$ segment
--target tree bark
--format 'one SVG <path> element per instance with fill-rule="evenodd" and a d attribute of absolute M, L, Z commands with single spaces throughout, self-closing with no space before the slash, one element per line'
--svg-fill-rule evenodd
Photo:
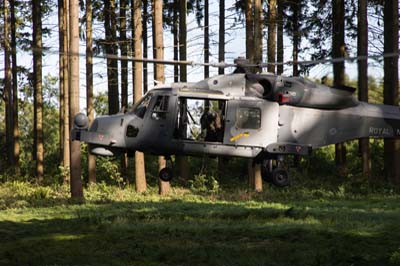
<path fill-rule="evenodd" d="M 224 62 L 225 60 L 225 1 L 221 0 L 219 2 L 219 34 L 218 57 L 218 61 L 220 62 Z M 224 160 L 222 156 L 218 156 L 218 175 L 220 179 L 224 174 L 224 170 L 225 168 L 224 164 Z M 225 73 L 225 69 L 223 68 L 218 68 L 218 73 L 219 75 L 223 75 Z"/>
<path fill-rule="evenodd" d="M 204 63 L 209 63 L 209 18 L 209 0 L 204 0 Z M 209 66 L 205 65 L 207 66 L 204 66 L 204 77 L 205 79 L 209 77 Z"/>
<path fill-rule="evenodd" d="M 107 55 L 115 56 L 117 55 L 116 42 L 116 29 L 115 0 L 104 0 L 104 17 L 105 29 L 106 51 Z M 108 100 L 109 114 L 115 114 L 119 112 L 119 102 L 118 79 L 118 61 L 112 58 L 107 57 L 107 66 L 108 88 Z"/>
<path fill-rule="evenodd" d="M 11 54 L 12 60 L 12 92 L 13 98 L 12 96 L 13 101 L 12 105 L 13 107 L 12 112 L 13 116 L 12 120 L 13 130 L 13 162 L 14 174 L 19 177 L 20 173 L 20 136 L 18 116 L 18 80 L 17 76 L 18 68 L 17 64 L 16 45 L 17 45 L 16 40 L 16 27 L 15 8 L 16 0 L 10 0 L 11 22 L 11 38 L 12 56 Z"/>
<path fill-rule="evenodd" d="M 366 57 L 358 60 L 358 97 L 360 101 L 368 102 L 368 57 L 367 59 L 368 51 L 368 30 L 367 7 L 367 0 L 358 0 L 358 30 L 357 49 L 359 57 Z M 362 170 L 364 177 L 369 177 L 371 168 L 370 163 L 369 138 L 363 138 L 359 140 L 360 154 L 361 152 Z"/>
<path fill-rule="evenodd" d="M 345 36 L 344 13 L 344 0 L 333 0 L 332 7 L 333 19 L 332 24 L 333 22 L 332 30 L 333 28 L 332 37 L 332 50 L 333 58 L 340 58 L 345 56 L 346 45 L 345 44 Z M 337 87 L 343 86 L 345 81 L 345 66 L 344 62 L 333 62 L 334 82 L 334 86 Z M 344 143 L 340 143 L 335 145 L 335 161 L 338 166 L 344 167 L 346 159 L 346 148 Z"/>
<path fill-rule="evenodd" d="M 127 7 L 127 0 L 120 0 L 120 4 L 119 8 L 120 12 L 119 17 L 119 45 L 122 57 L 127 57 L 128 55 L 127 34 L 126 36 L 127 30 L 127 17 L 126 13 Z M 120 60 L 121 68 L 121 110 L 127 111 L 128 105 L 128 60 Z M 128 163 L 128 158 L 126 153 L 121 154 L 121 174 L 123 179 L 126 184 L 129 184 L 128 171 L 127 173 Z"/>
<path fill-rule="evenodd" d="M 144 1 L 143 2 L 143 12 L 142 27 L 143 31 L 142 36 L 143 34 L 142 40 L 143 38 L 143 56 L 144 58 L 148 58 L 148 37 L 147 28 L 148 30 L 147 24 L 149 16 L 148 13 L 148 1 L 146 0 Z M 143 93 L 146 93 L 148 89 L 148 65 L 145 61 L 143 64 Z"/>
<path fill-rule="evenodd" d="M 12 77 L 11 62 L 10 58 L 11 54 L 10 37 L 10 31 L 9 8 L 9 1 L 5 0 L 3 8 L 4 8 L 4 51 L 4 87 L 3 98 L 5 101 L 5 111 L 6 133 L 6 154 L 8 165 L 12 165 L 13 159 L 13 155 L 12 146 L 13 148 L 12 131 L 13 127 L 12 124 L 12 104 L 13 100 L 12 95 Z"/>
<path fill-rule="evenodd" d="M 120 32 L 119 44 L 122 57 L 127 57 L 128 53 L 127 38 L 127 17 L 126 13 L 127 7 L 127 0 L 120 0 L 120 4 L 119 9 L 120 9 L 119 24 L 119 34 Z M 128 60 L 120 60 L 121 68 L 121 109 L 127 110 L 128 105 Z"/>
<path fill-rule="evenodd" d="M 225 1 L 221 0 L 219 2 L 219 38 L 218 61 L 220 62 L 224 62 L 225 60 Z M 218 70 L 218 74 L 221 75 L 225 73 L 224 68 L 219 68 Z"/>
<path fill-rule="evenodd" d="M 387 57 L 384 58 L 384 103 L 390 105 L 399 105 L 399 75 L 398 70 L 399 28 L 399 24 L 398 20 L 399 16 L 398 5 L 398 0 L 386 0 L 384 3 L 384 54 L 388 54 L 397 53 L 397 56 Z M 388 179 L 396 185 L 400 186 L 400 140 L 390 139 L 385 139 L 384 144 L 384 162 L 386 175 Z"/>
<path fill-rule="evenodd" d="M 178 2 L 176 1 L 174 2 L 173 19 L 172 31 L 173 35 L 173 46 L 174 44 L 173 53 L 173 59 L 177 61 L 179 60 L 179 37 L 178 33 L 180 32 L 178 30 L 179 26 L 178 9 Z M 174 66 L 174 82 L 178 82 L 179 80 L 179 67 L 176 63 Z"/>
<path fill-rule="evenodd" d="M 142 17 L 142 9 L 141 0 L 132 0 L 132 5 L 134 12 L 134 21 L 133 25 L 134 29 L 134 58 L 142 58 L 142 34 L 143 30 Z M 141 152 L 135 151 L 135 184 L 136 192 L 141 193 L 145 192 L 147 189 L 146 175 L 145 171 L 144 154 Z M 133 62 L 134 74 L 134 103 L 138 102 L 142 97 L 142 81 L 143 63 L 139 62 Z"/>
<path fill-rule="evenodd" d="M 283 17 L 284 0 L 278 0 L 278 5 L 277 26 L 277 61 L 278 63 L 282 63 L 284 60 L 284 48 L 283 29 L 283 22 L 284 24 Z M 284 66 L 283 64 L 278 64 L 277 67 L 277 74 L 280 75 L 282 74 L 284 70 Z"/>
<path fill-rule="evenodd" d="M 292 28 L 293 34 L 293 48 L 292 52 L 293 62 L 293 76 L 299 76 L 299 71 L 297 61 L 298 63 L 298 57 L 300 40 L 299 19 L 299 17 L 302 11 L 301 10 L 301 4 L 297 2 L 293 2 L 292 4 L 293 8 L 293 22 L 292 20 L 293 26 L 293 30 Z"/>
<path fill-rule="evenodd" d="M 179 56 L 180 61 L 186 61 L 187 57 L 187 24 L 186 20 L 187 12 L 187 0 L 179 0 L 180 5 L 179 6 Z M 182 82 L 186 82 L 187 80 L 187 66 L 185 65 L 180 65 L 180 81 Z"/>
<path fill-rule="evenodd" d="M 268 24 L 268 62 L 270 63 L 267 68 L 269 73 L 275 73 L 276 51 L 276 23 L 277 17 L 276 19 L 277 14 L 276 9 L 277 4 L 277 0 L 271 0 L 269 1 Z"/>
<path fill-rule="evenodd" d="M 179 0 L 179 56 L 181 61 L 187 61 L 187 0 Z M 183 156 L 177 156 L 178 165 L 180 174 L 181 177 L 186 180 L 189 178 L 190 173 L 187 157 Z M 180 82 L 187 82 L 187 65 L 180 65 Z"/>
<path fill-rule="evenodd" d="M 255 49 L 254 58 L 254 63 L 262 63 L 262 54 L 263 50 L 262 41 L 263 36 L 262 35 L 263 24 L 262 13 L 263 13 L 262 6 L 262 0 L 255 0 L 254 3 L 254 51 Z M 261 169 L 259 164 L 254 163 L 252 164 L 253 170 L 253 175 L 254 181 L 252 182 L 254 185 L 253 189 L 257 192 L 261 192 L 263 190 L 262 183 Z M 256 72 L 262 72 L 262 69 L 256 68 Z"/>
<path fill-rule="evenodd" d="M 64 36 L 64 27 L 65 27 L 63 18 L 64 14 L 64 0 L 58 0 L 58 22 L 59 44 L 59 89 L 60 93 L 59 98 L 59 132 L 60 138 L 59 145 L 61 162 L 60 163 L 62 167 L 64 164 L 63 152 L 64 146 L 63 147 L 64 140 L 64 107 L 64 73 L 63 71 L 64 67 L 64 63 L 63 59 L 64 55 L 64 44 L 63 40 Z"/>
<path fill-rule="evenodd" d="M 69 0 L 69 20 L 70 30 L 69 47 L 70 83 L 69 94 L 70 92 L 70 109 L 71 119 L 70 124 L 73 124 L 73 119 L 79 112 L 79 41 L 79 5 L 78 0 Z M 70 185 L 71 189 L 71 197 L 79 200 L 83 200 L 83 191 L 81 175 L 81 160 L 80 141 L 73 141 L 70 145 L 71 176 L 71 181 Z"/>
<path fill-rule="evenodd" d="M 250 63 L 254 63 L 254 55 L 255 57 L 254 51 L 255 53 L 254 44 L 254 35 L 253 6 L 253 1 L 251 0 L 246 0 L 246 8 L 245 12 L 246 18 L 246 56 Z"/>
<path fill-rule="evenodd" d="M 154 24 L 153 28 L 155 56 L 156 59 L 164 59 L 163 38 L 163 0 L 153 0 L 153 24 Z M 164 70 L 164 65 L 160 64 L 155 64 L 155 80 L 163 82 L 165 81 Z M 168 194 L 170 187 L 170 182 L 165 182 L 159 179 L 159 194 L 162 195 Z M 163 157 L 159 157 L 158 162 L 159 170 L 165 167 L 166 163 L 165 159 Z"/>
<path fill-rule="evenodd" d="M 64 117 L 64 126 L 63 135 L 64 133 L 63 142 L 63 158 L 64 176 L 63 180 L 64 184 L 69 184 L 71 179 L 70 166 L 70 131 L 70 124 L 69 95 L 70 74 L 69 59 L 69 34 L 69 0 L 64 0 L 63 11 L 63 33 L 64 31 L 63 38 L 63 73 L 64 103 L 64 111 L 63 109 Z"/>
<path fill-rule="evenodd" d="M 254 63 L 258 64 L 262 62 L 262 53 L 263 49 L 262 44 L 262 31 L 263 27 L 262 12 L 263 12 L 262 7 L 262 0 L 255 0 L 254 3 L 254 48 L 255 52 L 254 57 Z"/>
<path fill-rule="evenodd" d="M 93 93 L 93 48 L 92 25 L 92 0 L 86 0 L 86 90 L 87 110 L 87 114 L 90 125 L 94 119 Z M 88 151 L 88 183 L 96 183 L 96 157 Z"/>
<path fill-rule="evenodd" d="M 43 181 L 44 169 L 44 165 L 43 124 L 43 105 L 42 82 L 42 48 L 43 50 L 42 41 L 42 23 L 41 18 L 42 14 L 41 7 L 41 0 L 33 0 L 32 3 L 33 32 L 33 61 L 34 83 L 34 120 L 35 124 L 34 128 L 35 134 L 36 168 L 36 174 L 37 182 L 40 183 Z"/>

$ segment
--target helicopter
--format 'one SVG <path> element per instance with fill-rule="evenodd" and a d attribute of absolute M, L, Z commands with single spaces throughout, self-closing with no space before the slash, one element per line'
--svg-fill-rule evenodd
<path fill-rule="evenodd" d="M 126 152 L 130 157 L 137 151 L 163 156 L 170 162 L 173 155 L 238 157 L 249 158 L 262 165 L 262 177 L 278 186 L 286 186 L 290 183 L 287 159 L 289 155 L 305 156 L 311 154 L 314 149 L 355 139 L 368 137 L 381 138 L 400 138 L 400 107 L 358 101 L 354 95 L 355 89 L 347 86 L 331 87 L 300 77 L 291 77 L 266 73 L 253 74 L 247 71 L 248 61 L 239 59 L 234 62 L 237 67 L 233 73 L 215 76 L 196 82 L 159 84 L 145 94 L 130 110 L 116 114 L 97 117 L 89 126 L 86 114 L 80 113 L 74 118 L 74 126 L 71 132 L 71 140 L 87 142 L 90 153 L 102 156 L 116 156 Z M 173 170 L 169 166 L 159 171 L 159 178 L 164 181 L 170 181 L 173 177 Z"/>

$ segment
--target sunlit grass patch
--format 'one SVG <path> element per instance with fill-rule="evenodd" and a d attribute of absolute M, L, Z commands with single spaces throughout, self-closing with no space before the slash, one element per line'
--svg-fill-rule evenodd
<path fill-rule="evenodd" d="M 34 197 L 36 186 L 25 188 L 20 184 L 0 185 L 0 195 L 9 198 L 2 198 L 5 203 L 0 213 L 0 265 L 210 265 L 385 265 L 397 263 L 400 244 L 400 233 L 398 229 L 400 218 L 400 202 L 398 196 L 375 195 L 372 200 L 367 197 L 315 197 L 290 194 L 274 197 L 275 192 L 257 194 L 243 190 L 238 194 L 221 190 L 217 193 L 203 193 L 195 194 L 185 189 L 175 189 L 169 196 L 161 197 L 154 188 L 143 194 L 136 193 L 133 188 L 108 187 L 104 183 L 85 189 L 86 203 L 73 205 L 65 196 L 64 189 L 48 187 L 51 191 L 42 198 Z M 27 201 L 21 208 L 16 205 L 16 201 Z M 15 192 L 10 196 L 9 191 Z"/>

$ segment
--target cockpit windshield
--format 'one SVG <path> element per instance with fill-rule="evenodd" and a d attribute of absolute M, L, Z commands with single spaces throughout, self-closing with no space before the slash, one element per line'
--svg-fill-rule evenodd
<path fill-rule="evenodd" d="M 146 94 L 140 101 L 135 104 L 129 112 L 134 114 L 141 118 L 143 118 L 149 106 L 152 96 L 152 94 L 148 93 L 150 94 Z"/>

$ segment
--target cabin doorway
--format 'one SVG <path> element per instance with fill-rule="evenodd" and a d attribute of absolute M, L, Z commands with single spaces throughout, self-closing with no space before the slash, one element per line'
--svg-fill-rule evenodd
<path fill-rule="evenodd" d="M 224 138 L 225 118 L 225 114 L 226 100 L 220 100 L 200 98 L 196 98 L 180 97 L 178 100 L 178 111 L 174 135 L 176 139 L 186 140 L 198 142 L 213 142 L 222 143 Z"/>

